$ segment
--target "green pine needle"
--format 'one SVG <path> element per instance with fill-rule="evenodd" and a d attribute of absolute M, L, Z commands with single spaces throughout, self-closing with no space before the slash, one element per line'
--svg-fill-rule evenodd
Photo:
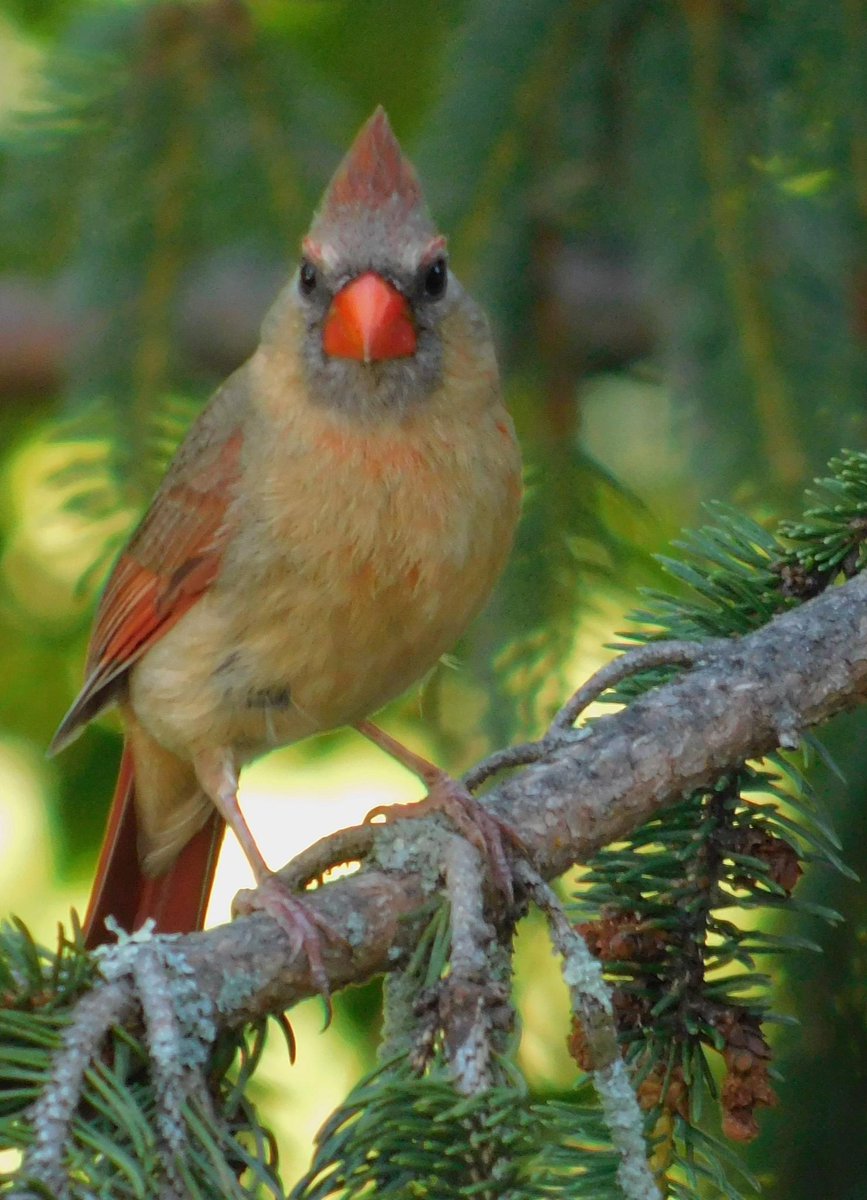
<path fill-rule="evenodd" d="M 458 1096 L 442 1066 L 417 1079 L 402 1065 L 391 1065 L 362 1081 L 319 1133 L 312 1168 L 290 1193 L 290 1200 L 358 1200 L 375 1195 L 378 1200 L 442 1200 L 447 1197 L 487 1200 L 539 1200 L 543 1197 L 597 1198 L 618 1195 L 615 1179 L 617 1162 L 587 1083 L 576 1092 L 574 1102 L 534 1103 L 517 1089 L 496 1088 L 473 1099 Z"/>
<path fill-rule="evenodd" d="M 96 970 L 74 923 L 72 939 L 60 931 L 55 952 L 38 945 L 21 922 L 0 925 L 0 1150 L 26 1151 L 33 1139 L 27 1109 L 44 1087 L 75 1001 L 96 982 Z M 90 1200 L 96 1194 L 117 1200 L 148 1200 L 163 1195 L 157 1108 L 145 1047 L 126 1030 L 114 1030 L 103 1058 L 86 1072 L 84 1090 L 66 1152 L 72 1200 Z M 235 1039 L 225 1035 L 213 1057 L 208 1082 L 215 1112 L 206 1112 L 198 1101 L 190 1100 L 183 1111 L 188 1152 L 179 1167 L 188 1196 L 209 1200 L 218 1195 L 237 1200 L 262 1200 L 284 1196 L 277 1174 L 274 1140 L 238 1084 L 239 1075 L 246 1082 L 253 1068 L 243 1066 L 245 1055 L 256 1060 L 264 1031 L 258 1027 Z M 0 1176 L 0 1194 L 20 1194 L 25 1182 L 18 1169 Z"/>

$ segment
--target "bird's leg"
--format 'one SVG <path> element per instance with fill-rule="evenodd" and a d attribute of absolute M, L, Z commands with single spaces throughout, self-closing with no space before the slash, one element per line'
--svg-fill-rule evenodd
<path fill-rule="evenodd" d="M 497 817 L 475 798 L 462 783 L 437 766 L 408 748 L 374 724 L 366 720 L 357 723 L 354 728 L 421 779 L 427 788 L 427 797 L 414 803 L 379 806 L 367 814 L 367 822 L 381 815 L 387 820 L 397 817 L 421 817 L 436 811 L 443 812 L 459 832 L 479 850 L 489 864 L 492 881 L 510 903 L 513 898 L 512 874 L 505 848 L 507 841 L 520 850 L 524 849 L 521 837 L 510 824 Z"/>
<path fill-rule="evenodd" d="M 261 884 L 271 873 L 260 852 L 238 803 L 238 779 L 233 757 L 230 751 L 220 748 L 201 752 L 194 757 L 193 765 L 199 784 L 234 833 L 252 869 L 257 884 Z"/>
<path fill-rule="evenodd" d="M 233 915 L 246 915 L 255 911 L 261 911 L 272 917 L 289 938 L 293 956 L 303 949 L 308 959 L 312 977 L 318 989 L 328 1003 L 329 987 L 323 961 L 321 931 L 333 938 L 336 933 L 322 917 L 300 898 L 292 893 L 269 868 L 261 854 L 238 803 L 237 795 L 238 781 L 233 755 L 225 747 L 201 752 L 194 757 L 193 765 L 200 785 L 234 833 L 252 869 L 257 885 L 255 889 L 242 889 L 233 902 Z"/>

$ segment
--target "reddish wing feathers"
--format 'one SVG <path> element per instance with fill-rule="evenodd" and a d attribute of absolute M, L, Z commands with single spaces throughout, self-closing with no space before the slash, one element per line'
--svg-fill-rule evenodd
<path fill-rule="evenodd" d="M 221 452 L 191 483 L 170 485 L 161 491 L 116 567 L 99 606 L 88 657 L 88 671 L 109 677 L 127 666 L 176 622 L 214 580 L 219 568 L 225 534 L 224 519 L 237 469 L 242 436 L 238 431 L 224 445 Z"/>
<path fill-rule="evenodd" d="M 115 567 L 99 606 L 88 654 L 86 683 L 53 739 L 52 750 L 56 751 L 71 740 L 82 726 L 115 697 L 111 685 L 187 612 L 217 576 L 226 537 L 225 517 L 238 471 L 242 435 L 239 430 L 183 480 L 169 476 Z"/>
<path fill-rule="evenodd" d="M 227 534 L 225 519 L 239 465 L 241 435 L 239 431 L 209 453 L 177 462 L 112 573 L 99 607 L 88 655 L 88 681 L 55 737 L 54 748 L 68 739 L 113 696 L 112 684 L 199 599 L 217 575 Z M 225 825 L 215 812 L 185 847 L 168 872 L 157 879 L 145 878 L 139 863 L 134 761 L 131 749 L 125 746 L 85 925 L 87 946 L 98 945 L 105 937 L 105 917 L 111 912 L 122 928 L 135 929 L 152 916 L 160 932 L 187 932 L 201 927 Z"/>
<path fill-rule="evenodd" d="M 99 607 L 88 655 L 88 677 L 84 688 L 56 734 L 52 748 L 58 748 L 111 699 L 126 670 L 184 615 L 216 578 L 227 535 L 226 514 L 238 472 L 242 437 L 237 430 L 223 444 L 193 458 L 177 462 L 112 573 Z M 225 825 L 216 812 L 186 846 L 167 873 L 153 880 L 144 876 L 139 861 L 133 754 L 126 744 L 85 924 L 87 946 L 95 946 L 105 939 L 104 918 L 111 912 L 122 928 L 135 929 L 152 916 L 160 932 L 187 932 L 201 927 Z"/>

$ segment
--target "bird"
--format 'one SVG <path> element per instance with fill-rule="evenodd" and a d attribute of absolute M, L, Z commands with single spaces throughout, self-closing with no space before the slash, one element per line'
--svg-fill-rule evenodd
<path fill-rule="evenodd" d="M 448 775 L 374 725 L 370 716 L 421 679 L 455 643 L 484 605 L 509 556 L 521 507 L 522 468 L 513 422 L 505 409 L 490 324 L 449 266 L 446 240 L 432 222 L 418 177 L 380 105 L 364 125 L 332 177 L 302 245 L 299 265 L 263 320 L 260 343 L 252 356 L 219 387 L 190 428 L 143 517 L 116 561 L 97 607 L 82 688 L 58 729 L 50 748 L 58 753 L 104 710 L 117 705 L 125 735 L 119 772 L 83 930 L 88 947 L 108 940 L 109 927 L 134 930 L 150 919 L 158 933 L 201 929 L 223 831 L 230 825 L 250 863 L 264 907 L 312 957 L 318 959 L 318 929 L 301 901 L 281 893 L 238 807 L 240 768 L 268 751 L 338 727 L 353 726 L 425 780 L 431 805 L 440 807 L 502 867 L 501 831 Z"/>

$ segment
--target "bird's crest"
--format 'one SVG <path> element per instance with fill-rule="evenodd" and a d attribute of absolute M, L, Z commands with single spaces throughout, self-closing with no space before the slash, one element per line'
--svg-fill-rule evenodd
<path fill-rule="evenodd" d="M 409 253 L 410 259 L 418 260 L 418 243 L 439 254 L 445 246 L 432 223 L 415 169 L 403 153 L 384 110 L 380 105 L 363 126 L 335 172 L 303 244 L 303 252 L 314 260 L 333 266 L 363 258 L 372 261 L 371 251 L 378 251 L 381 259 L 397 263 Z"/>
<path fill-rule="evenodd" d="M 391 203 L 408 211 L 423 202 L 421 187 L 414 168 L 404 155 L 384 109 L 380 105 L 361 129 L 335 173 L 324 197 L 323 210 L 356 205 L 375 210 Z"/>
<path fill-rule="evenodd" d="M 325 193 L 319 215 L 326 220 L 337 215 L 337 211 L 349 206 L 377 211 L 389 208 L 407 212 L 425 206 L 422 191 L 415 169 L 403 153 L 384 109 L 380 105 L 361 129 L 336 171 Z"/>

